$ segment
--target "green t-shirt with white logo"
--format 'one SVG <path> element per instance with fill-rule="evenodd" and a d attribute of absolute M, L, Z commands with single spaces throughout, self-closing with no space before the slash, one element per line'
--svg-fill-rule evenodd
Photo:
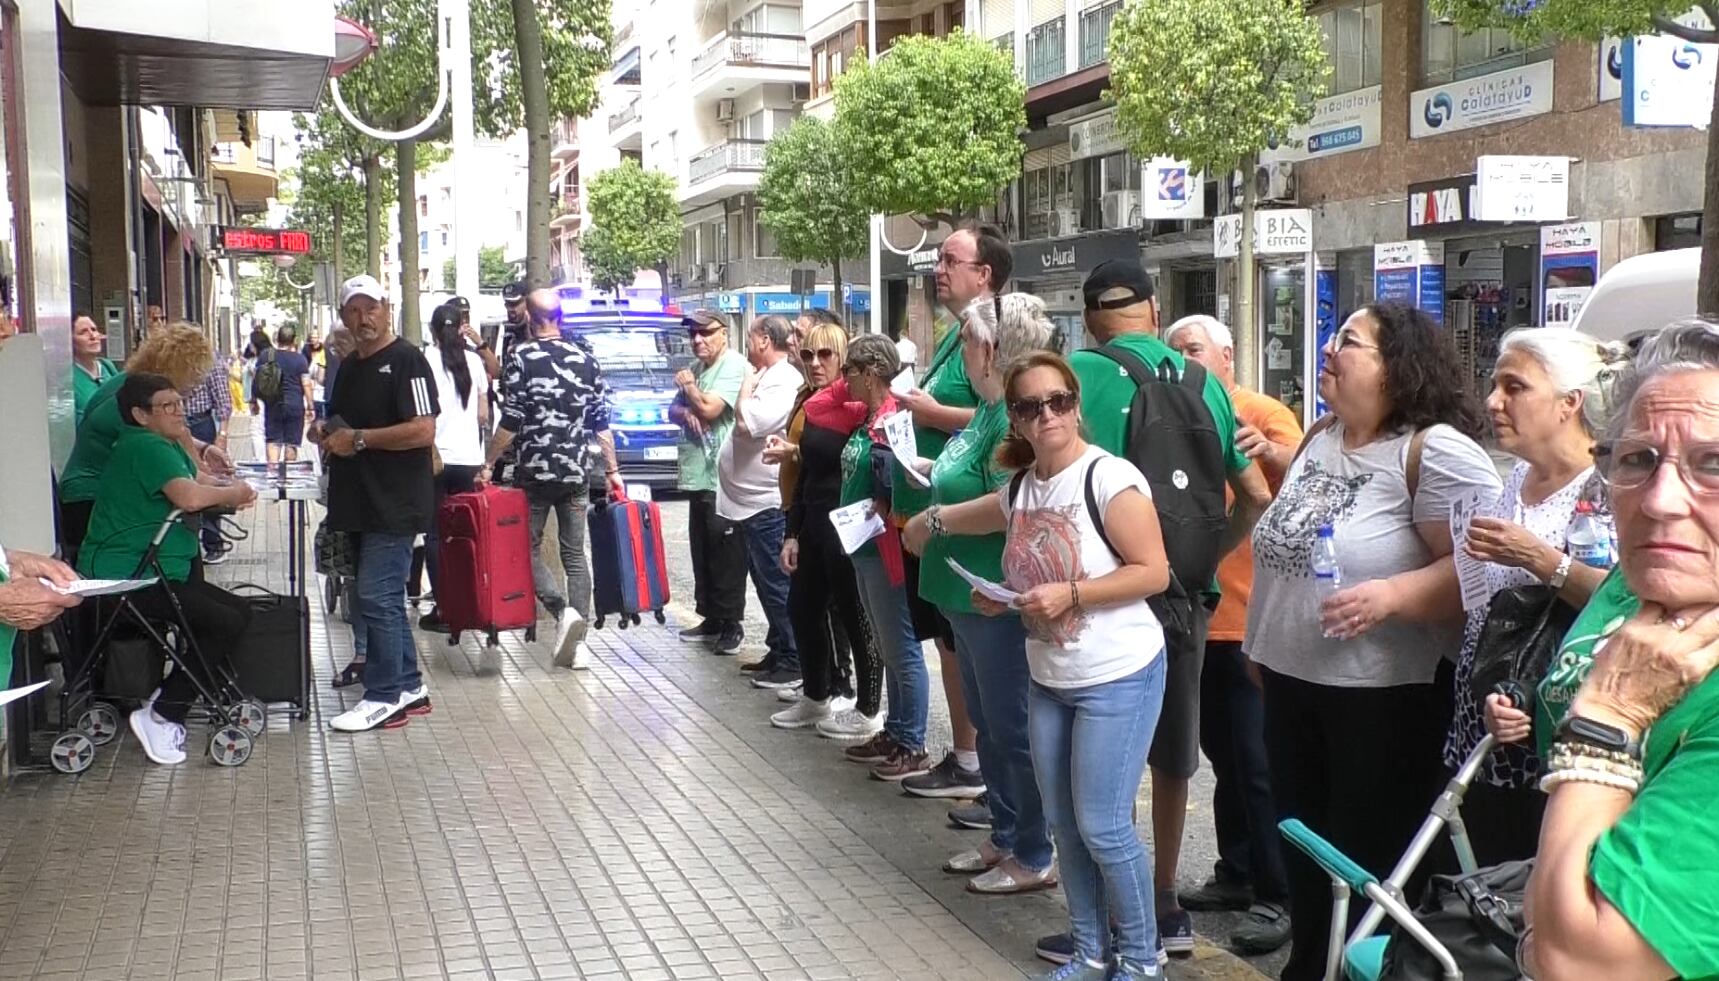
<path fill-rule="evenodd" d="M 938 344 L 919 387 L 942 405 L 963 408 L 978 406 L 978 398 L 967 375 L 961 352 L 961 337 L 959 328 L 949 330 Z M 932 503 L 931 490 L 909 480 L 896 464 L 892 481 L 892 514 L 897 520 L 904 521 L 922 511 Z M 915 425 L 914 430 L 917 450 L 921 457 L 936 460 L 953 435 L 937 428 Z"/>
<path fill-rule="evenodd" d="M 998 466 L 994 455 L 1009 430 L 1005 406 L 1000 402 L 980 404 L 970 424 L 949 441 L 935 461 L 931 474 L 933 502 L 940 505 L 960 504 L 992 493 L 1007 484 L 1013 473 Z M 971 598 L 971 587 L 952 570 L 945 559 L 952 558 L 972 574 L 994 582 L 1003 582 L 1002 559 L 1006 535 L 999 533 L 982 536 L 932 536 L 921 561 L 919 589 L 921 597 L 943 609 L 960 613 L 975 613 Z"/>

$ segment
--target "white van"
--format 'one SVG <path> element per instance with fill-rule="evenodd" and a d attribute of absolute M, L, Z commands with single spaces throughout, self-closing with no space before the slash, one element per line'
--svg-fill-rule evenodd
<path fill-rule="evenodd" d="M 1573 323 L 1573 328 L 1603 340 L 1630 340 L 1638 335 L 1655 331 L 1674 321 L 1692 316 L 1697 312 L 1697 288 L 1701 251 L 1698 247 L 1639 255 L 1623 260 L 1602 275 Z"/>

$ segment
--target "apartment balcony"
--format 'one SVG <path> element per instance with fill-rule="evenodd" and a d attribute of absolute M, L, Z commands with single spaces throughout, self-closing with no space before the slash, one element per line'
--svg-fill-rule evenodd
<path fill-rule="evenodd" d="M 563 119 L 554 124 L 551 131 L 552 159 L 568 159 L 577 156 L 579 149 L 577 123 L 574 119 Z"/>
<path fill-rule="evenodd" d="M 608 117 L 608 129 L 610 146 L 622 149 L 642 150 L 642 126 L 639 108 L 639 100 L 635 98 L 621 109 Z"/>
<path fill-rule="evenodd" d="M 713 202 L 735 194 L 755 190 L 764 165 L 764 152 L 767 140 L 734 139 L 719 143 L 698 153 L 689 160 L 687 182 L 681 189 L 680 202 L 683 207 L 697 206 Z"/>
<path fill-rule="evenodd" d="M 262 205 L 275 196 L 278 188 L 278 174 L 275 167 L 275 141 L 271 138 L 254 137 L 249 146 L 241 142 L 226 142 L 213 144 L 210 151 L 210 162 L 214 177 L 225 180 L 235 204 L 242 207 Z"/>
<path fill-rule="evenodd" d="M 1110 3 L 1083 11 L 1080 16 L 1079 37 L 1079 69 L 1085 69 L 1108 60 L 1108 39 L 1112 22 L 1123 6 L 1122 0 L 1115 0 Z"/>
<path fill-rule="evenodd" d="M 1061 76 L 1066 73 L 1065 27 L 1064 18 L 1059 17 L 1033 28 L 1026 36 L 1024 75 L 1028 88 Z"/>
<path fill-rule="evenodd" d="M 577 227 L 581 219 L 581 209 L 580 194 L 577 189 L 569 189 L 551 199 L 551 229 L 560 230 Z"/>
<path fill-rule="evenodd" d="M 810 49 L 802 36 L 735 32 L 725 32 L 714 37 L 693 60 L 690 93 L 693 99 L 729 98 L 761 84 L 800 84 L 810 82 Z"/>

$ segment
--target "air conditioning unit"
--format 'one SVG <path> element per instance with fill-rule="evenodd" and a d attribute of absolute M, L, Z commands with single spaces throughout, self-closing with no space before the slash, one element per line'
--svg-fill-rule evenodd
<path fill-rule="evenodd" d="M 1140 214 L 1139 199 L 1139 192 L 1134 190 L 1120 190 L 1104 193 L 1102 200 L 1102 214 L 1103 224 L 1106 229 L 1115 229 L 1132 227 L 1138 223 Z"/>
<path fill-rule="evenodd" d="M 811 97 L 810 90 L 810 83 L 794 83 L 791 95 L 791 101 L 798 103 L 803 103 L 809 101 Z"/>
<path fill-rule="evenodd" d="M 734 120 L 734 99 L 720 99 L 717 103 L 717 119 L 720 123 Z"/>
<path fill-rule="evenodd" d="M 1051 237 L 1064 237 L 1076 235 L 1080 232 L 1079 212 L 1075 209 L 1069 208 L 1059 208 L 1052 212 L 1051 216 L 1050 231 Z"/>
<path fill-rule="evenodd" d="M 1257 200 L 1271 202 L 1292 202 L 1295 197 L 1294 165 L 1286 161 L 1278 161 L 1258 166 L 1255 172 L 1255 191 Z"/>
<path fill-rule="evenodd" d="M 704 264 L 704 281 L 708 284 L 715 284 L 719 283 L 721 277 L 722 267 L 719 263 L 712 262 Z"/>

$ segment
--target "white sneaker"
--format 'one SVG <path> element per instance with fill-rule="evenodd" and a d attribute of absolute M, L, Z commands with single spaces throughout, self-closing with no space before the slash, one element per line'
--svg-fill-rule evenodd
<path fill-rule="evenodd" d="M 426 715 L 431 713 L 432 709 L 428 688 L 426 684 L 421 683 L 417 688 L 403 692 L 397 704 L 400 710 L 406 714 L 412 716 Z"/>
<path fill-rule="evenodd" d="M 330 727 L 337 731 L 353 733 L 366 731 L 378 728 L 394 728 L 406 724 L 408 718 L 401 701 L 379 702 L 365 698 L 360 700 L 353 708 L 337 716 L 330 721 Z"/>
<path fill-rule="evenodd" d="M 792 704 L 800 700 L 802 696 L 800 688 L 781 688 L 776 690 L 776 696 L 780 702 Z"/>
<path fill-rule="evenodd" d="M 785 729 L 800 729 L 810 727 L 829 717 L 831 710 L 829 701 L 818 702 L 808 698 L 800 698 L 793 706 L 772 715 L 770 721 L 773 726 Z"/>
<path fill-rule="evenodd" d="M 586 642 L 581 641 L 576 644 L 570 666 L 574 670 L 589 670 L 594 659 L 594 654 Z"/>
<path fill-rule="evenodd" d="M 176 765 L 184 762 L 186 758 L 184 750 L 185 730 L 183 725 L 167 721 L 153 712 L 152 708 L 144 707 L 132 712 L 129 719 L 130 727 L 148 758 L 159 765 Z"/>
<path fill-rule="evenodd" d="M 553 650 L 553 664 L 558 667 L 574 667 L 576 658 L 575 645 L 584 641 L 589 626 L 573 607 L 568 606 L 563 611 L 557 622 L 557 628 Z"/>
<path fill-rule="evenodd" d="M 877 715 L 868 716 L 860 712 L 850 704 L 847 708 L 818 723 L 817 728 L 820 735 L 833 740 L 850 740 L 871 738 L 883 729 L 883 714 L 881 710 Z"/>

